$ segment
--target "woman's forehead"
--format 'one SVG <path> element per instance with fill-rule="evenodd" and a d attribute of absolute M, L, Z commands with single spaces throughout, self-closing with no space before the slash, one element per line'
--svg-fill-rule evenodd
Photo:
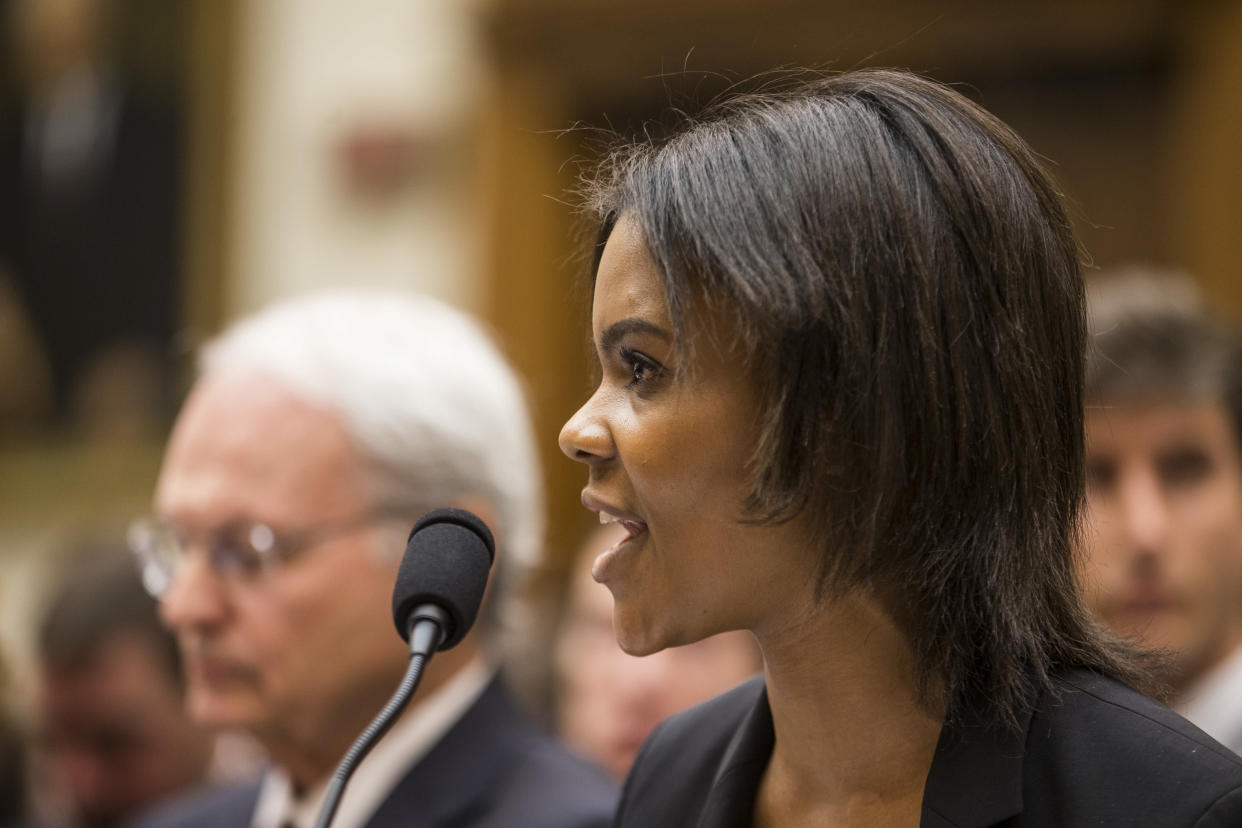
<path fill-rule="evenodd" d="M 592 323 L 596 345 L 607 351 L 615 337 L 609 334 L 621 328 L 646 329 L 684 349 L 684 356 L 693 360 L 699 347 L 706 346 L 734 362 L 752 362 L 753 346 L 740 327 L 739 309 L 720 293 L 710 294 L 700 286 L 686 285 L 683 302 L 679 306 L 678 318 L 674 319 L 668 296 L 668 285 L 661 268 L 647 243 L 638 220 L 631 214 L 624 214 L 616 223 L 606 243 L 595 278 Z M 648 324 L 634 325 L 635 320 Z"/>
<path fill-rule="evenodd" d="M 627 216 L 618 221 L 605 246 L 595 280 L 593 306 L 593 326 L 597 336 L 609 327 L 627 318 L 640 318 L 670 330 L 671 324 L 665 288 L 659 267 L 647 246 L 637 222 Z"/>

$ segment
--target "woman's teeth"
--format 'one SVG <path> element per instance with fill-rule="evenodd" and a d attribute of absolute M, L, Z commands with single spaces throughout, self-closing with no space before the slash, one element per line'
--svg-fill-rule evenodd
<path fill-rule="evenodd" d="M 604 512 L 600 512 L 599 515 L 601 525 L 619 524 L 627 531 L 630 537 L 640 534 L 646 529 L 646 524 L 642 521 L 620 518 Z"/>

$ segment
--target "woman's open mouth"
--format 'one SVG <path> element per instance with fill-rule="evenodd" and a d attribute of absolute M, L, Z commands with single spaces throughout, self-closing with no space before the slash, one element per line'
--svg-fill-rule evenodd
<path fill-rule="evenodd" d="M 622 538 L 599 554 L 592 565 L 592 576 L 598 583 L 607 580 L 609 572 L 615 568 L 631 549 L 635 549 L 639 544 L 639 539 L 646 535 L 647 525 L 642 520 L 632 517 L 620 517 L 601 509 L 599 515 L 601 524 L 618 523 L 626 532 L 626 536 Z"/>

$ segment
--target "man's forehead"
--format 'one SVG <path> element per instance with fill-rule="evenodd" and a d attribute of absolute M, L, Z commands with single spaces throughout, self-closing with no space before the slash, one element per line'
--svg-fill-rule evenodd
<path fill-rule="evenodd" d="M 358 457 L 339 415 L 308 402 L 270 379 L 250 372 L 234 371 L 207 375 L 196 384 L 173 430 L 157 490 L 157 507 L 168 512 L 201 510 L 217 514 L 229 503 L 259 512 L 277 509 L 265 517 L 276 521 L 284 512 L 289 519 L 301 519 L 301 510 L 321 508 L 357 488 Z"/>
<path fill-rule="evenodd" d="M 1237 455 L 1239 451 L 1228 409 L 1224 401 L 1214 397 L 1176 397 L 1164 395 L 1114 400 L 1088 404 L 1086 420 L 1089 452 L 1095 445 L 1116 441 L 1132 449 L 1154 448 L 1165 442 L 1228 442 L 1228 449 Z"/>

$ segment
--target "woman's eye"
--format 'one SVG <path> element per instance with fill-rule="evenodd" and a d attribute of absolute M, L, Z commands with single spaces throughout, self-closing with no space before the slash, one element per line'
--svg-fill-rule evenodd
<path fill-rule="evenodd" d="M 638 352 L 627 348 L 621 348 L 621 358 L 628 368 L 632 379 L 627 383 L 627 387 L 635 387 L 645 383 L 659 376 L 662 367 L 653 360 Z"/>

